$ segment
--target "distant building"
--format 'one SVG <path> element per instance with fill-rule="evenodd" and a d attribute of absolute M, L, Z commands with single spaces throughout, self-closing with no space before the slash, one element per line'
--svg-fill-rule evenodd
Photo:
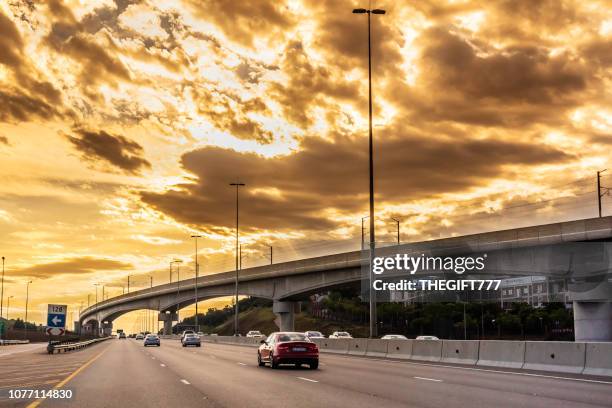
<path fill-rule="evenodd" d="M 471 301 L 499 302 L 502 308 L 507 309 L 511 308 L 512 303 L 526 303 L 534 307 L 542 307 L 545 303 L 556 302 L 566 303 L 566 307 L 571 308 L 572 303 L 569 299 L 567 281 L 563 279 L 549 279 L 545 277 L 534 276 L 502 279 L 500 287 L 497 291 L 472 291 L 465 296 L 460 292 L 410 291 L 393 291 L 389 293 L 391 302 L 399 302 L 407 304 L 427 302 L 455 301 L 466 298 Z"/>

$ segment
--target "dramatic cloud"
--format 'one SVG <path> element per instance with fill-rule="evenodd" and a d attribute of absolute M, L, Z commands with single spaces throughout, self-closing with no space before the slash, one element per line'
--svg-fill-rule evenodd
<path fill-rule="evenodd" d="M 230 227 L 232 222 L 228 212 L 232 207 L 233 195 L 227 184 L 239 177 L 248 185 L 241 209 L 244 227 L 256 229 L 294 229 L 317 230 L 339 225 L 333 220 L 322 215 L 327 211 L 353 212 L 363 207 L 363 197 L 367 191 L 367 157 L 366 140 L 359 138 L 338 136 L 333 142 L 315 137 L 304 138 L 299 151 L 289 155 L 266 158 L 253 153 L 240 153 L 227 149 L 208 147 L 188 153 L 181 159 L 185 169 L 199 177 L 197 184 L 182 185 L 180 191 L 170 191 L 164 194 L 143 193 L 143 200 L 182 222 L 210 229 L 216 226 Z M 388 137 L 377 145 L 377 189 L 379 199 L 388 202 L 415 200 L 431 195 L 457 191 L 484 184 L 488 179 L 498 176 L 505 165 L 535 165 L 566 160 L 571 157 L 551 147 L 534 147 L 528 144 L 490 140 L 447 140 L 407 134 L 402 136 Z"/>
<path fill-rule="evenodd" d="M 128 270 L 134 267 L 131 264 L 110 259 L 91 257 L 78 257 L 60 261 L 33 265 L 29 267 L 13 271 L 11 275 L 17 275 L 40 279 L 45 279 L 60 275 L 73 275 L 88 274 L 105 270 Z"/>
<path fill-rule="evenodd" d="M 227 37 L 231 40 L 239 42 L 251 47 L 256 37 L 261 36 L 268 38 L 280 35 L 286 30 L 293 26 L 295 19 L 290 15 L 286 0 L 244 0 L 240 1 L 226 0 L 182 0 L 187 3 L 198 16 L 204 20 L 211 21 L 220 28 Z"/>
<path fill-rule="evenodd" d="M 143 156 L 143 149 L 141 145 L 120 135 L 112 135 L 102 130 L 97 132 L 80 129 L 75 132 L 80 136 L 67 136 L 68 139 L 76 149 L 80 151 L 85 159 L 95 162 L 103 161 L 110 164 L 129 173 L 136 173 L 145 168 L 149 168 L 150 164 Z"/>

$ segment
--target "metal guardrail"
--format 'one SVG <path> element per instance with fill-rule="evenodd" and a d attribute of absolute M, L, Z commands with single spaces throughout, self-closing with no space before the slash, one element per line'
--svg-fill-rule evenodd
<path fill-rule="evenodd" d="M 57 351 L 58 353 L 81 349 L 100 342 L 113 338 L 112 336 L 107 336 L 109 337 L 100 338 L 79 342 L 64 343 L 57 341 L 50 341 L 47 347 L 47 351 L 50 355 Z"/>
<path fill-rule="evenodd" d="M 29 344 L 29 340 L 0 340 L 0 346 L 10 345 Z"/>

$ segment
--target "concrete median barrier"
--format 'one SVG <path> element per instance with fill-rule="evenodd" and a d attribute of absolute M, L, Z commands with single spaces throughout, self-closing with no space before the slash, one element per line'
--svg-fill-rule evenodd
<path fill-rule="evenodd" d="M 414 340 L 412 352 L 411 359 L 415 360 L 426 361 L 440 361 L 442 357 L 442 350 L 443 340 Z"/>
<path fill-rule="evenodd" d="M 586 343 L 564 342 L 537 342 L 527 341 L 525 344 L 525 362 L 523 369 L 572 373 L 582 373 L 585 366 L 585 355 Z"/>
<path fill-rule="evenodd" d="M 366 354 L 367 346 L 368 339 L 363 338 L 359 338 L 357 339 L 352 339 L 348 340 L 348 354 L 353 355 L 358 355 L 362 356 Z"/>
<path fill-rule="evenodd" d="M 591 375 L 612 376 L 612 343 L 606 342 L 594 342 L 590 343 L 586 343 L 586 352 L 585 367 L 582 373 L 585 374 Z"/>
<path fill-rule="evenodd" d="M 349 340 L 345 339 L 323 339 L 320 348 L 321 352 L 327 352 L 339 354 L 347 354 L 348 352 Z"/>
<path fill-rule="evenodd" d="M 523 367 L 525 355 L 525 341 L 486 340 L 480 341 L 478 366 L 486 366 L 497 367 L 514 368 L 519 369 Z"/>
<path fill-rule="evenodd" d="M 373 357 L 386 357 L 387 353 L 389 340 L 375 339 L 367 339 L 366 350 L 365 355 Z"/>
<path fill-rule="evenodd" d="M 440 361 L 447 363 L 453 363 L 473 365 L 477 364 L 479 353 L 479 341 L 445 340 L 444 339 L 442 347 L 442 357 Z"/>
<path fill-rule="evenodd" d="M 413 345 L 416 340 L 388 340 L 387 351 L 386 358 L 402 359 L 411 359 L 412 355 Z"/>

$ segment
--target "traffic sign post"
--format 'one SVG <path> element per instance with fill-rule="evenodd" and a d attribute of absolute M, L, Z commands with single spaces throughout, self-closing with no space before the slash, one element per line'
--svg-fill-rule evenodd
<path fill-rule="evenodd" d="M 49 335 L 64 335 L 65 331 L 65 327 L 67 310 L 67 305 L 58 305 L 48 304 L 48 312 L 46 333 Z"/>

